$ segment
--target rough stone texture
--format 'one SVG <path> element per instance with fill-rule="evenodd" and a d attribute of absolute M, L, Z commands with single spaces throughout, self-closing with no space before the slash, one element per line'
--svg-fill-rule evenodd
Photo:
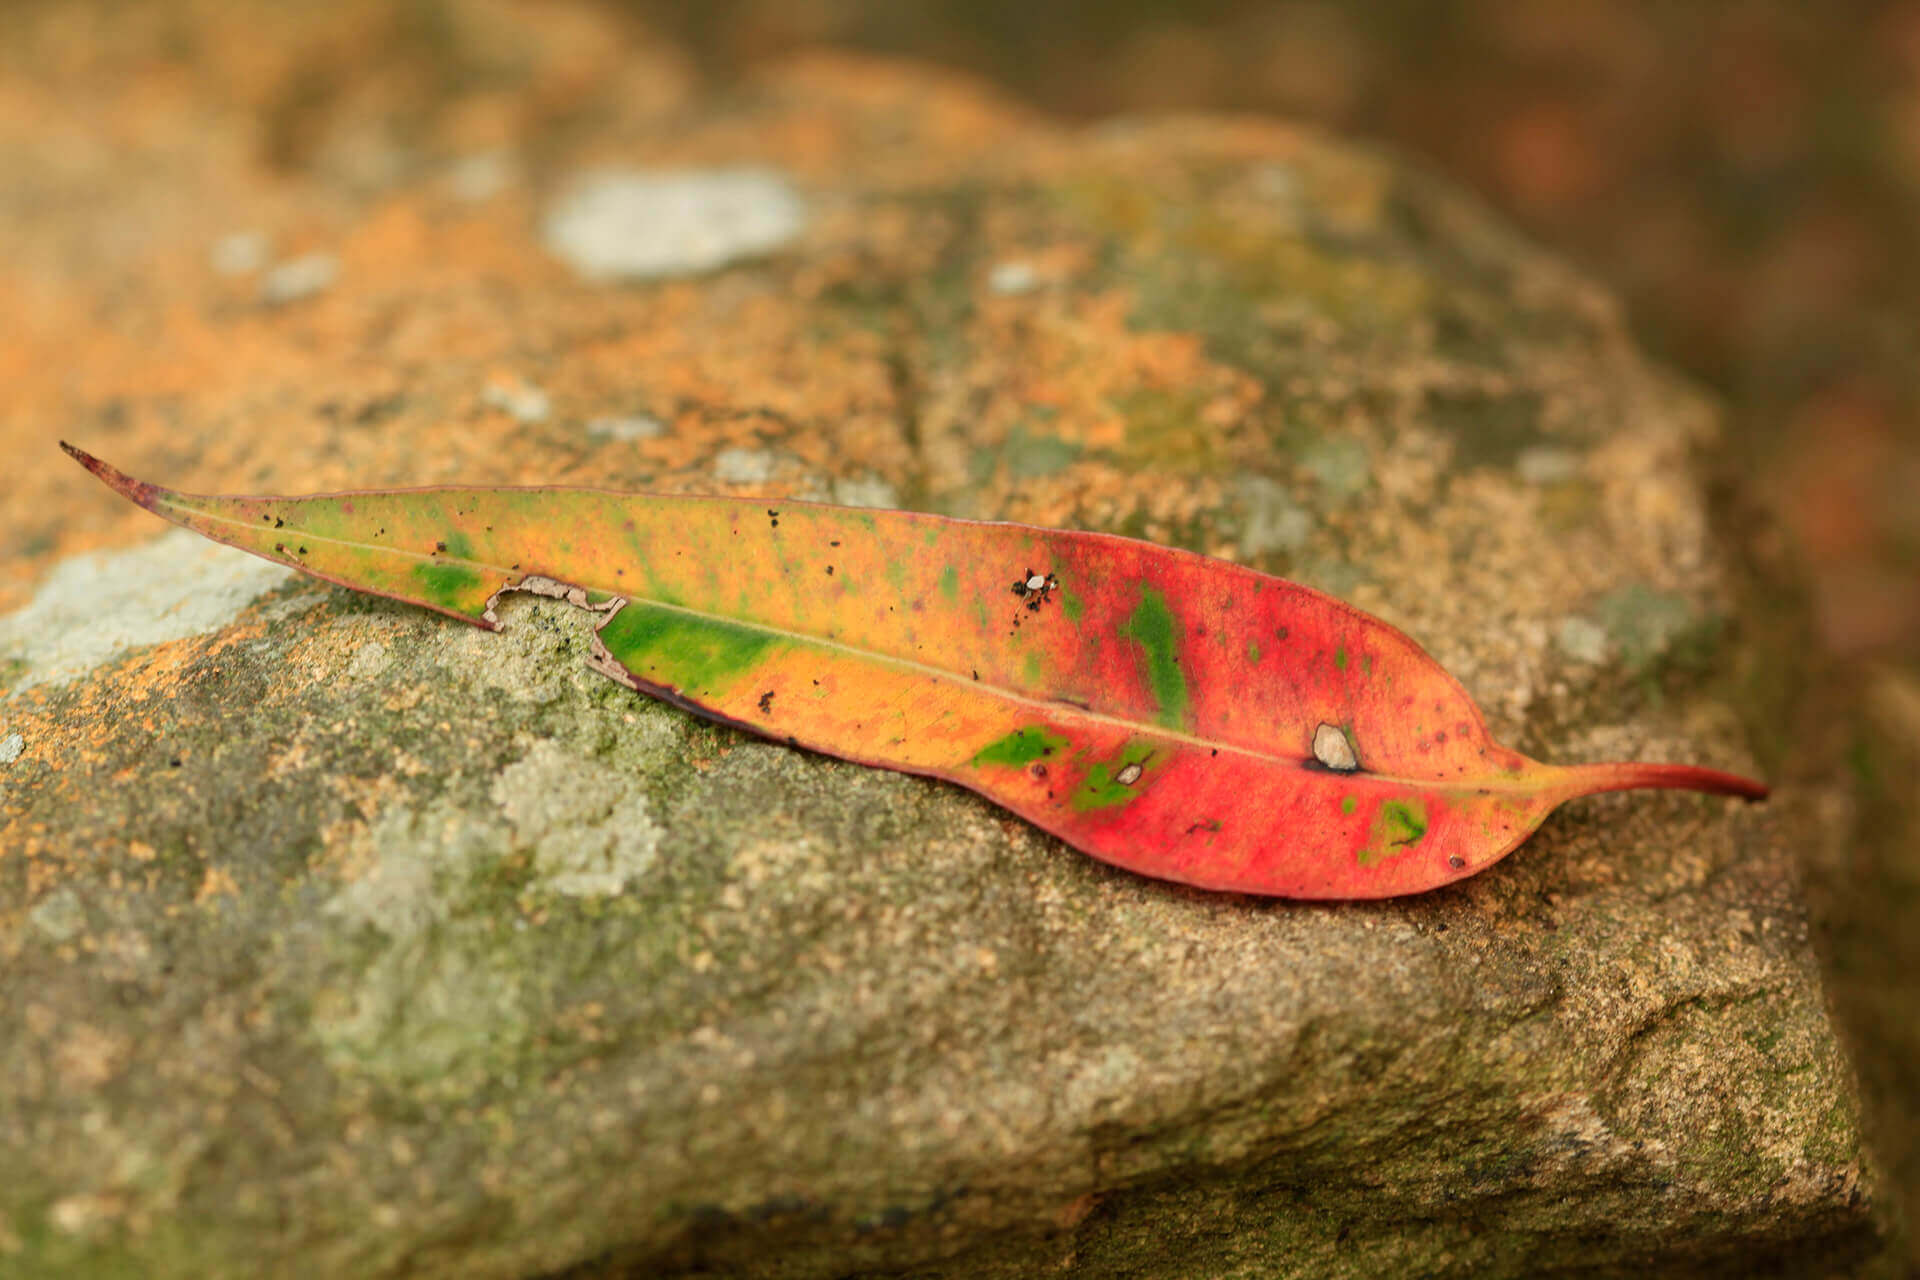
<path fill-rule="evenodd" d="M 155 528 L 58 457 L 56 431 L 133 470 L 190 487 L 291 490 L 468 479 L 833 497 L 1123 531 L 1230 556 L 1328 588 L 1406 627 L 1474 690 L 1503 740 L 1553 760 L 1664 756 L 1752 768 L 1735 695 L 1762 680 L 1694 468 L 1717 434 L 1712 408 L 1638 358 L 1611 302 L 1438 183 L 1378 156 L 1273 123 L 1173 119 L 1070 132 L 927 70 L 819 57 L 708 98 L 678 56 L 599 10 L 563 5 L 413 9 L 363 4 L 278 12 L 271 39 L 237 6 L 42 6 L 0 18 L 0 231 L 14 251 L 0 276 L 0 439 L 8 646 L 0 726 L 0 1273 L 27 1275 L 970 1275 L 1469 1276 L 1842 1268 L 1879 1240 L 1851 1079 L 1824 1012 L 1792 860 L 1811 808 L 1791 787 L 1764 808 L 1675 794 L 1580 802 L 1489 874 L 1415 901 L 1308 906 L 1194 893 L 1100 867 L 959 790 L 758 743 L 637 698 L 583 669 L 585 614 L 517 599 L 499 636 L 297 579 L 266 583 L 168 635 L 127 629 L 140 597 L 109 590 L 79 627 L 132 644 L 61 680 L 36 676 L 74 553 L 111 544 L 99 581 L 134 571 Z M 541 217 L 580 174 L 609 167 L 782 173 L 810 211 L 787 248 L 693 278 L 612 287 L 577 276 L 541 248 Z M 326 288 L 267 305 L 231 235 L 338 262 Z M 487 392 L 538 387 L 548 410 L 529 420 Z"/>

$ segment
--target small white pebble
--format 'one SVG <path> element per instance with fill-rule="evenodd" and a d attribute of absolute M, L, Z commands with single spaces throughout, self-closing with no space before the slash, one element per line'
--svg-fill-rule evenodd
<path fill-rule="evenodd" d="M 1313 742 L 1313 753 L 1316 760 L 1328 769 L 1343 772 L 1352 772 L 1359 768 L 1357 756 L 1348 737 L 1342 729 L 1330 723 L 1322 723 L 1317 727 Z"/>
<path fill-rule="evenodd" d="M 523 424 L 533 424 L 545 421 L 551 410 L 550 398 L 544 391 L 523 379 L 515 379 L 511 381 L 490 383 L 481 393 L 481 403 L 487 407 L 499 409 Z"/>
<path fill-rule="evenodd" d="M 1115 775 L 1115 780 L 1122 785 L 1131 786 L 1141 777 L 1143 770 L 1139 763 L 1129 763 L 1120 769 Z"/>
<path fill-rule="evenodd" d="M 508 186 L 513 176 L 512 166 L 507 156 L 499 152 L 483 152 L 463 157 L 455 163 L 449 176 L 451 188 L 456 198 L 469 203 L 483 202 L 498 194 Z"/>
<path fill-rule="evenodd" d="M 988 278 L 988 287 L 993 293 L 1001 295 L 1020 295 L 1033 291 L 1039 283 L 1038 273 L 1029 262 L 1015 260 L 996 264 L 991 268 Z"/>
<path fill-rule="evenodd" d="M 661 171 L 613 170 L 587 175 L 553 206 L 543 221 L 542 235 L 548 249 L 586 279 L 633 280 L 698 273 L 779 249 L 799 237 L 806 221 L 805 203 L 790 182 L 780 173 L 759 169 Z"/>
<path fill-rule="evenodd" d="M 656 438 L 664 434 L 665 426 L 657 418 L 643 414 L 622 416 L 609 416 L 596 418 L 587 423 L 587 433 L 592 437 L 625 443 L 639 440 Z"/>
<path fill-rule="evenodd" d="M 1541 486 L 1559 483 L 1572 479 L 1580 473 L 1581 455 L 1569 450 L 1552 446 L 1537 446 L 1525 449 L 1519 455 L 1515 464 L 1518 475 L 1527 484 Z"/>
<path fill-rule="evenodd" d="M 835 478 L 830 485 L 833 501 L 844 505 L 871 508 L 896 508 L 899 504 L 898 492 L 886 481 L 873 476 Z"/>
<path fill-rule="evenodd" d="M 755 485 L 767 483 L 773 476 L 778 465 L 778 459 L 771 451 L 730 448 L 721 451 L 714 459 L 714 473 L 717 480 L 727 484 Z"/>
<path fill-rule="evenodd" d="M 1046 579 L 1044 575 L 1033 575 L 1026 580 L 1026 588 L 1030 591 L 1038 591 L 1044 588 L 1046 584 Z"/>
<path fill-rule="evenodd" d="M 1609 646 L 1609 638 L 1604 628 L 1587 618 L 1575 616 L 1566 619 L 1561 623 L 1556 639 L 1559 648 L 1569 656 L 1580 662 L 1598 664 L 1606 659 Z"/>
<path fill-rule="evenodd" d="M 231 233 L 218 239 L 211 248 L 209 258 L 212 269 L 219 274 L 229 276 L 246 275 L 259 271 L 266 263 L 270 250 L 268 237 L 260 231 L 250 230 Z"/>
<path fill-rule="evenodd" d="M 0 739 L 0 764 L 10 764 L 21 756 L 25 747 L 25 740 L 22 734 L 13 732 Z"/>
<path fill-rule="evenodd" d="M 338 276 L 339 262 L 332 254 L 312 253 L 280 263 L 267 272 L 261 283 L 260 294 L 261 300 L 270 305 L 283 305 L 315 296 L 330 287 Z"/>

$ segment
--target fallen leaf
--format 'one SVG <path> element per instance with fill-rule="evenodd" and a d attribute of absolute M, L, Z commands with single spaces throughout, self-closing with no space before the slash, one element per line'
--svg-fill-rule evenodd
<path fill-rule="evenodd" d="M 586 489 L 445 487 L 292 497 L 192 496 L 135 480 L 71 446 L 62 446 L 99 478 L 141 506 L 205 536 L 349 587 L 427 606 L 492 630 L 501 595 L 521 590 L 601 612 L 589 664 L 613 679 L 722 723 L 853 761 L 947 779 L 973 789 L 1089 854 L 1125 869 L 1205 888 L 1310 899 L 1378 898 L 1428 890 L 1479 872 L 1517 846 L 1561 802 L 1580 795 L 1633 788 L 1685 788 L 1760 800 L 1764 784 L 1718 771 L 1673 764 L 1544 765 L 1496 744 L 1465 690 L 1402 632 L 1320 592 L 1229 563 L 1114 535 L 959 520 L 920 513 L 723 497 L 638 495 Z"/>

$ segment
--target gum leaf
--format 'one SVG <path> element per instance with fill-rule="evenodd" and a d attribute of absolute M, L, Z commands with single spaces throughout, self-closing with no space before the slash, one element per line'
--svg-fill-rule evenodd
<path fill-rule="evenodd" d="M 1317 591 L 1219 560 L 1117 536 L 804 503 L 556 488 L 429 488 L 291 497 L 191 496 L 132 479 L 70 445 L 64 448 L 98 477 L 139 505 L 210 538 L 354 589 L 416 603 L 493 630 L 500 596 L 516 590 L 554 597 L 600 612 L 590 665 L 619 682 L 725 724 L 852 761 L 945 779 L 970 788 L 1092 856 L 1136 872 L 1209 889 L 1312 899 L 1380 898 L 1429 890 L 1483 870 L 1522 842 L 1560 802 L 1585 794 L 1635 788 L 1684 788 L 1761 800 L 1764 784 L 1713 770 L 1670 764 L 1546 765 L 1496 744 L 1464 689 L 1400 631 Z"/>

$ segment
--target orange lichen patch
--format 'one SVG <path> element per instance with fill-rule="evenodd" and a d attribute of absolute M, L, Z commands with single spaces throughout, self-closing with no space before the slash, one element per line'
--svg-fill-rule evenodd
<path fill-rule="evenodd" d="M 119 1032 L 102 1029 L 86 1023 L 78 1023 L 67 1027 L 53 1056 L 62 1088 L 73 1093 L 85 1093 L 103 1086 L 117 1074 L 133 1047 L 130 1038 Z"/>
<path fill-rule="evenodd" d="M 194 893 L 194 903 L 203 904 L 218 896 L 237 897 L 239 892 L 238 886 L 229 872 L 220 866 L 209 865 L 204 871 L 200 882 Z"/>

